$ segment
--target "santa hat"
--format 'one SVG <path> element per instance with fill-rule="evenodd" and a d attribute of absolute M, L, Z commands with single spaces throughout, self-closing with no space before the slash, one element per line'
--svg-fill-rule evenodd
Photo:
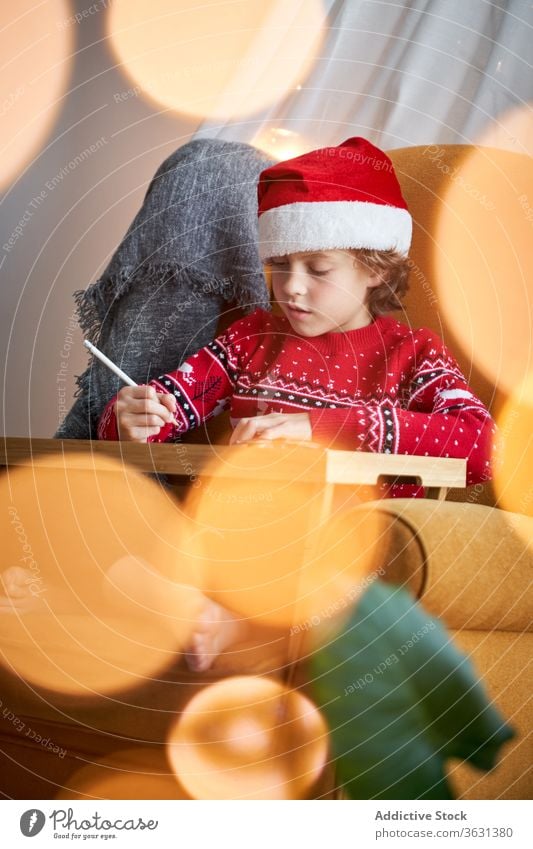
<path fill-rule="evenodd" d="M 311 151 L 295 158 L 278 163 L 262 171 L 258 182 L 259 250 L 261 259 L 306 251 L 361 248 L 394 251 L 406 256 L 411 242 L 412 222 L 390 159 L 379 149 L 363 138 L 353 137 L 337 146 Z"/>

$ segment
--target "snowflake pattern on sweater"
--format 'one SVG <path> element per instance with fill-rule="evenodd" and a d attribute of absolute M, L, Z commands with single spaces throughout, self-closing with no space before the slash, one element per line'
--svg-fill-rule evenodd
<path fill-rule="evenodd" d="M 473 393 L 454 359 L 438 336 L 428 329 L 414 330 L 390 317 L 380 317 L 364 328 L 307 338 L 294 333 L 287 319 L 260 309 L 231 325 L 227 330 L 173 371 L 150 382 L 160 392 L 175 395 L 179 425 L 167 424 L 150 442 L 169 442 L 228 408 L 233 426 L 242 418 L 277 412 L 308 412 L 314 440 L 328 447 L 375 452 L 461 458 L 467 458 L 467 484 L 490 479 L 490 457 L 494 425 L 486 408 Z M 112 398 L 101 417 L 98 432 L 99 439 L 118 439 Z"/>

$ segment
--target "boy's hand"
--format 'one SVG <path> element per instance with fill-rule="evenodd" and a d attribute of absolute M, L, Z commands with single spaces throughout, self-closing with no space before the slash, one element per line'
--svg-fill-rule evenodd
<path fill-rule="evenodd" d="M 157 435 L 163 426 L 171 422 L 176 408 L 176 401 L 173 395 L 162 393 L 157 393 L 154 387 L 145 385 L 134 387 L 124 387 L 119 391 L 115 405 L 115 412 L 120 439 L 124 441 L 132 441 L 145 443 L 150 436 Z"/>
<path fill-rule="evenodd" d="M 31 570 L 22 567 L 12 566 L 5 570 L 0 576 L 0 615 L 6 613 L 22 613 L 30 611 L 34 609 L 38 606 L 38 593 L 35 592 L 35 577 Z"/>
<path fill-rule="evenodd" d="M 285 439 L 300 441 L 310 441 L 312 437 L 312 430 L 309 414 L 305 413 L 275 413 L 249 418 L 243 418 L 239 421 L 230 438 L 230 445 L 249 442 L 258 439 L 268 440 Z"/>

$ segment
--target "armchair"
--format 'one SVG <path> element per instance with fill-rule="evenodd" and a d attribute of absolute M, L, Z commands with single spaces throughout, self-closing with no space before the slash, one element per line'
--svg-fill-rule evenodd
<path fill-rule="evenodd" d="M 435 329 L 453 350 L 475 393 L 484 401 L 497 420 L 516 380 L 526 376 L 530 327 L 527 287 L 531 298 L 531 252 L 528 246 L 528 223 L 522 199 L 532 196 L 533 172 L 530 158 L 501 150 L 458 145 L 430 146 L 394 150 L 390 154 L 415 224 L 411 258 L 413 262 L 404 320 Z M 505 462 L 505 440 L 518 440 L 523 432 L 530 441 L 531 424 L 522 420 L 523 412 L 516 406 L 512 418 L 513 426 L 502 433 L 502 458 L 498 478 L 507 482 L 507 490 L 497 491 L 491 480 L 465 490 L 451 490 L 445 502 L 390 500 L 379 503 L 392 523 L 399 522 L 410 545 L 404 546 L 399 536 L 388 577 L 410 587 L 430 614 L 440 617 L 456 643 L 470 658 L 497 706 L 519 734 L 506 747 L 500 763 L 492 773 L 480 775 L 464 764 L 453 768 L 451 777 L 459 798 L 529 798 L 532 789 L 529 774 L 531 751 L 528 735 L 531 681 L 525 672 L 533 645 L 531 631 L 531 580 L 533 524 L 530 496 L 510 463 Z M 531 448 L 524 448 L 522 463 L 531 458 Z"/>

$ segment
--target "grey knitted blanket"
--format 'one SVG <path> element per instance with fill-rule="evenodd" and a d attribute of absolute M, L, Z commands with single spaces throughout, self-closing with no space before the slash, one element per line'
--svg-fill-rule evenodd
<path fill-rule="evenodd" d="M 74 293 L 79 323 L 85 335 L 137 382 L 142 383 L 162 373 L 176 368 L 185 358 L 212 340 L 222 311 L 235 305 L 248 313 L 258 307 L 269 308 L 268 297 L 257 248 L 257 209 L 256 186 L 259 172 L 272 163 L 256 149 L 246 144 L 207 139 L 193 141 L 180 148 L 161 165 L 150 184 L 142 206 L 102 276 L 86 290 Z M 96 359 L 91 359 L 89 367 L 77 380 L 76 401 L 56 433 L 55 438 L 77 439 L 95 438 L 97 422 L 106 403 L 124 384 Z"/>

